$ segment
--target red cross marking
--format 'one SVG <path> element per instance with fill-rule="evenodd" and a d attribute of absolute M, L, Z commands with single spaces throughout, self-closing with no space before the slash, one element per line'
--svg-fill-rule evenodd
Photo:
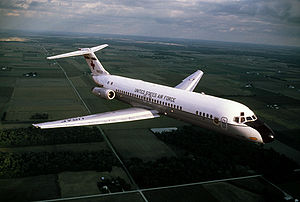
<path fill-rule="evenodd" d="M 95 64 L 93 62 L 92 60 L 90 65 L 91 65 L 93 69 L 94 71 Z"/>

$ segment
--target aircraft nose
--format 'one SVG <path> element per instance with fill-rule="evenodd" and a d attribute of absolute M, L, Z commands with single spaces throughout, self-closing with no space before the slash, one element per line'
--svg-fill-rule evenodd
<path fill-rule="evenodd" d="M 256 121 L 246 123 L 246 125 L 247 125 L 253 128 L 259 132 L 262 138 L 264 143 L 269 143 L 273 141 L 274 139 L 274 133 L 272 129 L 266 124 L 259 119 L 255 120 Z"/>
<path fill-rule="evenodd" d="M 267 125 L 265 123 L 259 128 L 256 129 L 260 132 L 260 136 L 261 135 L 264 142 L 264 143 L 268 143 L 273 141 L 274 139 L 274 133 L 272 129 Z"/>

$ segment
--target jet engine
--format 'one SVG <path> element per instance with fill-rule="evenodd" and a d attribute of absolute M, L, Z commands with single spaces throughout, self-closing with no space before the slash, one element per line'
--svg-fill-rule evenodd
<path fill-rule="evenodd" d="M 106 99 L 111 100 L 115 98 L 115 92 L 113 90 L 105 88 L 95 87 L 92 89 L 92 93 L 96 95 Z"/>

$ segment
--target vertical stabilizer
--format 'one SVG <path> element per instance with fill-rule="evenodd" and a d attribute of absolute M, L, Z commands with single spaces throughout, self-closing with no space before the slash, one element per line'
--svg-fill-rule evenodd
<path fill-rule="evenodd" d="M 60 58 L 76 56 L 83 55 L 90 68 L 93 75 L 109 74 L 104 68 L 94 53 L 95 52 L 104 48 L 108 46 L 109 45 L 106 44 L 102 45 L 90 48 L 82 48 L 77 51 L 67 53 L 49 57 L 46 58 L 49 59 L 56 59 Z"/>
<path fill-rule="evenodd" d="M 84 53 L 84 57 L 87 63 L 88 64 L 93 75 L 108 74 L 109 74 L 104 68 L 94 53 L 92 52 L 93 53 L 85 54 Z"/>

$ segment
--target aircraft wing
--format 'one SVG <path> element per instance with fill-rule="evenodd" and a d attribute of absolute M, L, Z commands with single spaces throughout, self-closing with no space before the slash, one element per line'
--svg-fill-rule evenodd
<path fill-rule="evenodd" d="M 129 109 L 124 109 L 115 111 L 102 113 L 91 115 L 85 116 L 66 119 L 62 120 L 47 122 L 43 123 L 33 124 L 34 127 L 43 129 L 50 128 L 68 127 L 93 125 L 104 124 L 123 122 L 133 121 L 153 118 L 158 117 L 159 117 L 158 112 L 155 110 L 149 110 L 141 108 L 127 108 Z"/>
<path fill-rule="evenodd" d="M 185 90 L 189 91 L 193 91 L 202 77 L 203 76 L 203 72 L 201 70 L 197 70 L 197 71 L 186 78 L 179 84 L 176 86 L 174 87 L 176 88 Z"/>

